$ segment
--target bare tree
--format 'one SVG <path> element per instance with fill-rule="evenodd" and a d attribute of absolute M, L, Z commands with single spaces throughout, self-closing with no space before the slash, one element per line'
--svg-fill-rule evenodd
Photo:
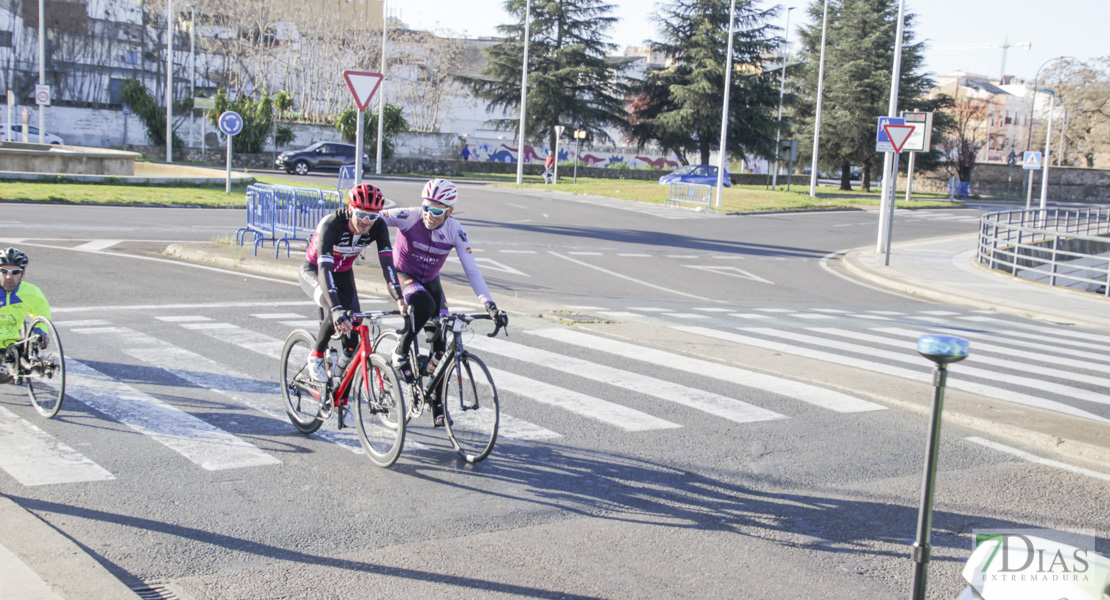
<path fill-rule="evenodd" d="M 990 123 L 991 105 L 989 100 L 970 97 L 957 88 L 952 108 L 946 111 L 953 122 L 948 134 L 940 146 L 947 160 L 946 169 L 951 173 L 958 176 L 961 181 L 971 181 L 971 174 L 976 164 L 979 151 L 994 139 L 997 144 L 1003 134 L 991 132 Z"/>
<path fill-rule="evenodd" d="M 413 131 L 439 131 L 441 115 L 448 113 L 454 102 L 464 91 L 454 78 L 460 73 L 467 48 L 466 41 L 446 35 L 441 36 L 428 32 L 406 30 L 395 36 L 394 53 L 390 58 L 390 95 L 394 102 L 403 108 Z"/>
<path fill-rule="evenodd" d="M 1110 55 L 1084 63 L 1071 59 L 1058 61 L 1043 79 L 1044 86 L 1057 93 L 1057 106 L 1063 105 L 1063 111 L 1059 112 L 1053 122 L 1054 136 L 1061 135 L 1065 141 L 1063 163 L 1091 167 L 1096 167 L 1096 155 L 1110 153 L 1110 79 Z M 1045 139 L 1044 125 L 1040 125 L 1037 140 Z M 1058 143 L 1053 143 L 1053 151 L 1059 151 Z M 1066 122 L 1061 122 L 1060 117 L 1066 113 Z"/>

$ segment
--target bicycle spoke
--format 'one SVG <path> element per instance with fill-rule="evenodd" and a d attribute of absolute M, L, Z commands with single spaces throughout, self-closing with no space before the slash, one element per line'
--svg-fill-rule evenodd
<path fill-rule="evenodd" d="M 293 425 L 300 431 L 307 434 L 314 432 L 321 426 L 326 416 L 327 403 L 321 401 L 320 396 L 327 391 L 324 387 L 314 383 L 308 374 L 307 367 L 308 356 L 314 345 L 313 337 L 302 329 L 291 333 L 287 339 L 282 351 L 280 380 L 282 394 L 286 407 L 286 411 Z"/>
<path fill-rule="evenodd" d="M 391 466 L 397 459 L 403 446 L 406 420 L 406 410 L 402 388 L 394 371 L 380 356 L 371 355 L 365 363 L 366 369 L 360 369 L 353 379 L 350 400 L 356 415 L 360 441 L 369 458 L 378 465 L 384 467 Z"/>
<path fill-rule="evenodd" d="M 445 376 L 441 395 L 446 421 L 447 432 L 455 448 L 466 461 L 473 463 L 481 461 L 489 455 L 496 441 L 499 419 L 499 406 L 497 393 L 492 378 L 483 362 L 473 354 L 455 357 Z"/>
<path fill-rule="evenodd" d="M 46 418 L 53 418 L 60 410 L 65 391 L 65 364 L 61 341 L 53 324 L 45 317 L 36 317 L 27 325 L 30 341 L 23 345 L 23 355 L 18 369 L 31 401 L 37 411 Z M 45 340 L 45 347 L 41 346 L 39 339 Z"/>

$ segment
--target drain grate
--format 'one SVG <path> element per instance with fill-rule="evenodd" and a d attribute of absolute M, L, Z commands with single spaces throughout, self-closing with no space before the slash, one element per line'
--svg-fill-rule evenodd
<path fill-rule="evenodd" d="M 157 583 L 145 584 L 130 588 L 143 600 L 188 600 L 190 599 L 168 583 Z"/>

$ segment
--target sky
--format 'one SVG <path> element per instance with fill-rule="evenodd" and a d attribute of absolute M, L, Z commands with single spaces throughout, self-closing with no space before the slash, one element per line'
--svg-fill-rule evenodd
<path fill-rule="evenodd" d="M 959 70 L 997 78 L 1002 68 L 1003 43 L 1012 44 L 1006 53 L 1006 73 L 1031 80 L 1041 65 L 1057 56 L 1070 56 L 1081 60 L 1109 56 L 1110 0 L 1059 0 L 1051 3 L 1040 0 L 906 0 L 906 11 L 916 15 L 915 40 L 927 40 L 925 69 L 936 77 Z M 511 20 L 503 8 L 503 0 L 409 0 L 394 7 L 395 0 L 388 0 L 387 10 L 413 28 L 450 31 L 470 37 L 497 35 L 496 26 Z M 608 0 L 617 7 L 612 14 L 622 20 L 609 32 L 613 42 L 621 46 L 636 46 L 657 33 L 648 15 L 654 11 L 656 0 Z M 808 18 L 807 1 L 784 0 L 783 7 L 796 7 L 790 14 L 790 40 L 798 41 L 797 25 Z M 778 25 L 786 27 L 784 10 L 778 20 Z M 760 7 L 776 6 L 774 2 L 763 2 Z M 1028 50 L 1018 46 L 1027 42 L 1032 45 Z"/>

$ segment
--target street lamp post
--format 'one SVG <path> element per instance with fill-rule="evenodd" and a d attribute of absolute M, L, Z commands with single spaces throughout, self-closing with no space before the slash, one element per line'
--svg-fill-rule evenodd
<path fill-rule="evenodd" d="M 165 94 L 166 100 L 166 163 L 172 163 L 172 91 L 173 43 L 173 4 L 172 0 L 168 0 L 167 9 L 167 59 L 166 90 Z M 228 144 L 232 143 L 229 137 Z"/>
<path fill-rule="evenodd" d="M 722 119 L 719 152 L 719 160 L 717 180 L 717 192 L 715 206 L 720 207 L 722 203 L 723 183 L 727 154 L 726 149 L 727 131 L 731 80 L 734 26 L 735 0 L 730 3 L 728 39 L 725 66 L 725 77 L 723 98 Z"/>
<path fill-rule="evenodd" d="M 196 71 L 195 64 L 195 4 L 188 4 L 187 6 L 190 10 L 190 97 L 195 99 L 195 75 Z M 195 108 L 190 109 L 190 146 L 195 147 L 196 143 L 195 136 Z"/>
<path fill-rule="evenodd" d="M 527 98 L 527 80 L 529 49 L 530 25 L 530 0 L 526 0 L 526 5 L 525 26 L 523 40 L 523 60 L 521 86 L 520 118 L 519 127 L 516 185 L 522 184 L 524 157 L 525 131 L 526 104 Z"/>
<path fill-rule="evenodd" d="M 1048 184 L 1050 161 L 1052 128 L 1054 108 L 1055 93 L 1050 90 L 1045 90 L 1050 92 L 1050 96 L 1049 113 L 1046 134 L 1046 138 L 1042 171 L 1042 177 L 1040 197 L 1040 207 L 1042 210 L 1046 208 L 1046 199 Z"/>
<path fill-rule="evenodd" d="M 1060 59 L 1069 58 L 1068 56 L 1058 56 L 1047 60 L 1039 66 L 1036 72 L 1033 89 L 1033 96 L 1031 102 L 1026 146 L 1025 151 L 1029 152 L 1031 148 L 1032 131 L 1037 93 L 1037 88 L 1039 81 L 1039 74 L 1043 68 L 1050 63 Z M 1027 178 L 1025 182 L 1027 189 L 1027 200 L 1026 209 L 1030 209 L 1032 193 L 1032 180 L 1033 174 L 1032 170 L 1025 170 L 1024 176 Z"/>
<path fill-rule="evenodd" d="M 810 185 L 810 196 L 816 198 L 816 190 L 818 175 L 818 165 L 819 143 L 823 94 L 823 82 L 828 15 L 829 0 L 824 0 L 821 46 L 819 65 L 815 118 Z"/>
<path fill-rule="evenodd" d="M 39 0 L 39 35 L 38 39 L 39 59 L 39 85 L 45 85 L 45 25 L 44 0 Z M 38 143 L 44 143 L 45 131 L 45 104 L 38 105 L 39 133 L 39 138 Z M 25 135 L 24 140 L 30 139 L 26 135 L 26 126 L 24 123 Z M 9 127 L 8 138 L 11 142 L 11 133 Z"/>
<path fill-rule="evenodd" d="M 780 80 L 780 96 L 776 134 L 776 141 L 774 171 L 772 178 L 772 192 L 776 189 L 779 166 L 779 161 L 781 153 L 781 126 L 785 85 L 785 78 L 788 55 L 788 45 L 790 12 L 795 8 L 790 6 L 787 10 L 786 23 L 786 29 L 784 35 L 784 44 L 782 56 L 782 68 Z"/>
<path fill-rule="evenodd" d="M 376 174 L 380 175 L 382 172 L 382 160 L 384 125 L 384 89 L 378 89 L 379 99 L 378 124 L 376 155 Z M 386 69 L 386 53 L 387 25 L 386 2 L 383 0 L 382 7 L 383 33 L 381 64 L 382 84 L 384 84 Z M 361 147 L 356 150 L 356 164 L 361 164 L 361 155 L 362 149 Z"/>

